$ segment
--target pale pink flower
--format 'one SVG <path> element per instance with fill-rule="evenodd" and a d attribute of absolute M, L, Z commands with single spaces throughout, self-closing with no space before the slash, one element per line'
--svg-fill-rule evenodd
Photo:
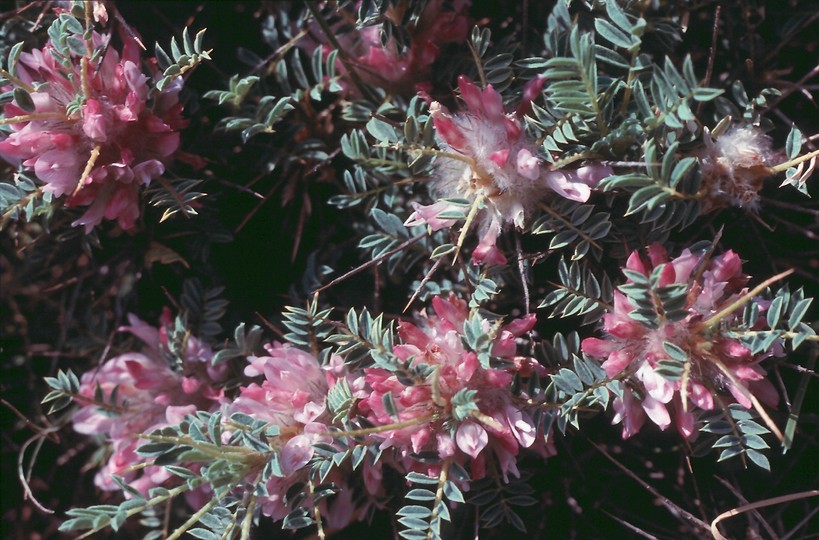
<path fill-rule="evenodd" d="M 164 331 L 148 325 L 134 316 L 128 315 L 132 326 L 121 327 L 121 331 L 128 331 L 146 342 L 143 352 L 129 352 L 110 359 L 100 367 L 84 374 L 81 379 L 79 409 L 73 417 L 74 429 L 79 433 L 104 435 L 111 443 L 111 456 L 95 478 L 95 482 L 102 490 L 120 490 L 111 478 L 112 473 L 121 476 L 144 495 L 151 488 L 162 484 L 172 476 L 161 467 L 146 467 L 137 472 L 127 470 L 145 459 L 136 454 L 136 449 L 147 441 L 137 436 L 168 425 L 178 424 L 187 415 L 199 410 L 211 411 L 218 408 L 224 394 L 213 385 L 224 378 L 224 371 L 207 369 L 214 354 L 208 346 L 194 337 L 189 337 L 187 351 L 182 360 L 181 370 L 173 368 L 163 357 L 170 355 Z M 107 404 L 116 388 L 117 401 L 109 406 L 96 404 L 94 398 L 97 385 L 101 390 Z M 209 372 L 218 377 L 212 379 L 207 376 Z"/>
<path fill-rule="evenodd" d="M 379 432 L 382 449 L 394 448 L 399 466 L 432 474 L 438 465 L 420 464 L 410 454 L 432 451 L 442 459 L 451 457 L 461 464 L 470 463 L 473 478 L 481 478 L 485 473 L 487 461 L 493 460 L 497 462 L 504 476 L 518 473 L 514 461 L 522 448 L 529 448 L 545 456 L 554 451 L 546 444 L 542 435 L 537 437 L 537 428 L 525 406 L 511 393 L 510 386 L 515 370 L 529 369 L 538 364 L 516 357 L 515 338 L 531 330 L 535 323 L 535 316 L 531 315 L 499 328 L 484 320 L 484 332 L 494 336 L 491 355 L 509 361 L 514 367 L 504 369 L 488 367 L 482 364 L 475 352 L 465 348 L 462 336 L 469 311 L 465 302 L 451 295 L 433 298 L 434 315 L 422 314 L 420 327 L 408 322 L 400 322 L 398 331 L 403 343 L 394 346 L 392 353 L 411 366 L 431 368 L 431 372 L 423 379 L 410 382 L 398 373 L 379 367 L 365 369 L 365 380 L 371 388 L 369 395 L 359 404 L 359 408 L 369 421 L 378 426 L 385 426 L 398 422 L 410 422 L 411 426 Z M 461 418 L 454 414 L 452 400 L 460 391 L 474 391 L 477 409 Z M 391 416 L 384 406 L 384 395 L 391 393 L 397 412 L 397 417 Z"/>
<path fill-rule="evenodd" d="M 683 308 L 688 314 L 683 319 L 674 321 L 663 318 L 656 329 L 629 316 L 635 308 L 623 293 L 615 290 L 613 311 L 603 316 L 603 327 L 607 335 L 604 339 L 588 338 L 582 341 L 582 350 L 590 356 L 605 359 L 602 364 L 608 376 L 625 381 L 623 395 L 614 399 L 615 423 L 623 423 L 623 438 L 633 436 L 641 427 L 646 416 L 663 430 L 673 423 L 685 438 L 694 435 L 694 412 L 711 410 L 714 406 L 714 393 L 725 388 L 737 402 L 747 408 L 752 406 L 749 393 L 770 405 L 776 405 L 778 395 L 759 364 L 770 352 L 754 357 L 747 348 L 734 338 L 718 331 L 703 328 L 700 324 L 732 303 L 748 290 L 744 288 L 749 278 L 742 274 L 740 258 L 731 250 L 708 260 L 685 249 L 679 257 L 670 260 L 661 245 L 654 244 L 648 248 L 648 260 L 642 259 L 639 252 L 633 252 L 626 263 L 626 268 L 648 276 L 662 264 L 658 285 L 686 284 L 688 291 Z M 689 358 L 690 368 L 686 384 L 686 395 L 681 395 L 683 380 L 672 380 L 657 372 L 660 362 L 670 358 L 663 343 L 669 343 L 682 349 Z M 682 399 L 687 400 L 686 409 L 682 403 Z"/>
<path fill-rule="evenodd" d="M 94 47 L 105 47 L 106 51 L 100 62 L 88 62 L 72 53 L 68 68 L 52 56 L 53 45 L 21 53 L 16 74 L 23 83 L 36 89 L 30 95 L 35 107 L 32 113 L 23 110 L 15 100 L 5 106 L 5 118 L 21 118 L 11 125 L 13 131 L 0 142 L 0 156 L 32 170 L 44 184 L 43 190 L 58 196 L 66 196 L 66 207 L 90 207 L 73 225 L 83 225 L 88 233 L 104 219 L 117 221 L 123 229 L 132 229 L 139 214 L 139 190 L 164 173 L 166 164 L 179 146 L 179 131 L 186 123 L 181 116 L 182 105 L 177 102 L 182 82 L 178 80 L 149 99 L 149 78 L 142 71 L 139 47 L 133 38 L 124 33 L 121 56 L 110 42 L 111 36 L 93 33 Z"/>
<path fill-rule="evenodd" d="M 250 377 L 263 377 L 261 384 L 251 383 L 240 388 L 239 395 L 228 408 L 229 413 L 240 412 L 279 428 L 279 436 L 268 439 L 278 452 L 282 476 L 271 476 L 266 485 L 269 495 L 260 498 L 259 504 L 264 514 L 278 520 L 283 519 L 290 510 L 284 499 L 285 494 L 291 486 L 306 479 L 306 466 L 314 455 L 313 444 L 320 442 L 331 443 L 332 439 L 327 434 L 327 425 L 330 419 L 326 404 L 326 399 L 329 388 L 326 375 L 318 361 L 310 354 L 291 346 L 274 343 L 265 346 L 268 356 L 250 357 L 243 373 Z"/>
<path fill-rule="evenodd" d="M 576 171 L 564 170 L 552 170 L 537 157 L 537 144 L 525 134 L 522 116 L 517 113 L 505 113 L 502 96 L 489 85 L 482 90 L 462 75 L 459 79 L 459 88 L 466 107 L 464 111 L 454 114 L 438 102 L 431 102 L 430 113 L 443 150 L 462 157 L 438 156 L 436 173 L 431 186 L 432 195 L 437 198 L 462 198 L 472 201 L 480 198 L 485 206 L 479 215 L 481 241 L 472 256 L 476 262 L 501 263 L 506 261 L 495 245 L 502 227 L 508 223 L 522 229 L 526 219 L 551 192 L 575 201 L 584 202 L 589 198 L 592 188 L 603 178 L 613 173 L 609 166 L 589 165 Z M 543 84 L 543 79 L 537 79 L 527 85 L 526 99 L 531 100 Z M 415 219 L 421 217 L 416 209 Z"/>
<path fill-rule="evenodd" d="M 405 226 L 417 226 L 425 224 L 429 225 L 432 231 L 436 231 L 450 226 L 457 222 L 457 219 L 443 218 L 437 217 L 444 212 L 460 209 L 457 206 L 445 201 L 439 201 L 431 205 L 424 206 L 412 200 L 411 204 L 415 211 L 410 216 L 404 223 Z"/>

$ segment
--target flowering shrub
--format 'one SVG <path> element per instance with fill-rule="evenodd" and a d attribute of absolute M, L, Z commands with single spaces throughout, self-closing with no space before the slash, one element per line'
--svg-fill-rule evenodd
<path fill-rule="evenodd" d="M 242 539 L 275 536 L 272 526 L 320 538 L 373 537 L 417 539 L 506 537 L 506 523 L 528 537 L 691 537 L 808 535 L 813 490 L 798 491 L 817 447 L 811 395 L 818 339 L 813 304 L 816 212 L 807 198 L 816 161 L 814 103 L 803 98 L 814 70 L 799 53 L 819 46 L 798 1 L 791 22 L 774 6 L 674 2 L 576 1 L 505 3 L 432 0 L 336 2 L 204 2 L 196 4 L 72 1 L 23 4 L 0 25 L 0 167 L 0 292 L 3 302 L 3 404 L 19 419 L 4 436 L 4 472 L 17 473 L 25 501 L 5 511 L 17 537 L 106 534 L 160 538 Z M 49 480 L 57 478 L 78 488 L 59 494 Z"/>

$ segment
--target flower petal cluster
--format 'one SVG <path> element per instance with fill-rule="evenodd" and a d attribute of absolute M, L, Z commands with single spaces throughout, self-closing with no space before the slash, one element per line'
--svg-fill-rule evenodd
<path fill-rule="evenodd" d="M 143 494 L 171 478 L 171 474 L 162 467 L 146 466 L 140 472 L 127 470 L 145 460 L 136 454 L 136 449 L 146 442 L 137 436 L 168 425 L 178 424 L 187 415 L 199 410 L 216 410 L 224 399 L 222 390 L 215 386 L 228 375 L 224 368 L 210 366 L 213 353 L 209 346 L 194 337 L 189 337 L 181 366 L 173 368 L 166 359 L 169 355 L 167 336 L 164 330 L 153 327 L 129 314 L 130 325 L 119 330 L 132 333 L 146 343 L 142 352 L 128 352 L 108 360 L 100 367 L 84 374 L 81 379 L 80 394 L 76 400 L 81 407 L 73 417 L 74 428 L 78 433 L 102 435 L 110 441 L 112 453 L 104 467 L 96 475 L 95 482 L 98 487 L 107 490 L 120 490 L 119 486 L 113 482 L 111 475 L 119 475 Z M 101 390 L 105 403 L 98 403 L 96 398 Z"/>
<path fill-rule="evenodd" d="M 493 368 L 483 364 L 476 353 L 464 347 L 463 334 L 469 312 L 465 302 L 452 295 L 432 299 L 434 314 L 421 314 L 421 327 L 401 321 L 398 331 L 404 343 L 395 346 L 392 352 L 410 368 L 420 368 L 427 372 L 426 376 L 413 378 L 379 367 L 365 369 L 364 379 L 371 390 L 358 407 L 375 426 L 389 426 L 399 422 L 408 426 L 381 432 L 381 449 L 393 448 L 403 466 L 409 469 L 424 467 L 423 471 L 433 475 L 438 465 L 422 465 L 410 456 L 430 450 L 442 459 L 453 458 L 460 464 L 470 463 L 472 479 L 482 478 L 493 462 L 506 479 L 508 474 L 518 475 L 516 459 L 522 448 L 532 449 L 543 455 L 553 454 L 553 448 L 547 446 L 534 421 L 509 388 L 515 372 L 542 368 L 531 358 L 516 356 L 516 338 L 529 331 L 535 325 L 535 315 L 529 315 L 494 330 L 486 319 L 483 326 L 486 333 L 496 332 L 491 347 L 491 356 L 507 361 L 512 367 L 508 369 Z M 470 393 L 475 403 L 459 410 L 458 398 Z M 384 404 L 389 393 L 396 406 L 397 416 L 388 411 Z"/>
<path fill-rule="evenodd" d="M 702 174 L 702 181 L 705 195 L 702 199 L 703 213 L 719 208 L 734 206 L 754 210 L 758 206 L 759 192 L 762 188 L 764 180 L 771 175 L 770 168 L 777 161 L 776 154 L 772 149 L 772 140 L 758 127 L 751 126 L 733 127 L 723 134 L 713 138 L 706 132 L 705 137 L 705 147 L 697 154 Z"/>
<path fill-rule="evenodd" d="M 752 405 L 751 395 L 770 405 L 775 405 L 778 400 L 777 392 L 758 363 L 772 353 L 754 356 L 748 348 L 719 328 L 707 328 L 703 323 L 729 306 L 744 294 L 748 276 L 742 274 L 741 260 L 732 250 L 710 259 L 709 254 L 696 255 L 686 249 L 676 259 L 670 260 L 662 245 L 654 244 L 648 248 L 648 259 L 644 260 L 638 251 L 633 251 L 626 264 L 626 269 L 648 276 L 659 269 L 659 287 L 683 284 L 688 288 L 683 308 L 688 314 L 679 320 L 662 319 L 658 326 L 647 324 L 631 316 L 636 308 L 623 292 L 615 291 L 613 311 L 604 316 L 603 327 L 607 335 L 604 339 L 588 338 L 582 341 L 582 350 L 590 356 L 605 359 L 602 365 L 609 377 L 625 380 L 623 395 L 614 399 L 615 423 L 623 423 L 623 438 L 630 437 L 639 431 L 647 417 L 664 431 L 672 422 L 686 439 L 694 435 L 695 412 L 713 410 L 718 390 L 726 390 L 736 402 L 749 409 Z M 679 378 L 669 378 L 659 372 L 662 362 L 671 359 L 665 343 L 683 350 L 687 357 L 686 376 Z M 761 318 L 758 325 L 767 324 Z"/>
<path fill-rule="evenodd" d="M 240 388 L 239 395 L 228 407 L 230 413 L 240 412 L 279 428 L 279 435 L 271 440 L 279 454 L 280 474 L 272 475 L 266 485 L 268 494 L 258 500 L 264 514 L 278 520 L 284 518 L 291 509 L 286 503 L 285 495 L 290 487 L 296 483 L 305 481 L 307 473 L 305 467 L 314 455 L 313 444 L 318 442 L 331 443 L 332 439 L 327 434 L 327 426 L 330 420 L 326 403 L 327 394 L 329 390 L 328 379 L 317 359 L 308 353 L 291 346 L 275 343 L 266 345 L 267 356 L 251 357 L 243 373 L 250 377 L 264 377 L 260 385 L 254 382 Z"/>
<path fill-rule="evenodd" d="M 67 196 L 66 206 L 89 208 L 73 225 L 83 225 L 88 233 L 104 219 L 117 221 L 123 229 L 132 229 L 139 214 L 139 190 L 164 173 L 166 164 L 180 145 L 179 129 L 186 126 L 178 98 L 181 86 L 179 79 L 151 97 L 149 79 L 143 72 L 139 48 L 134 38 L 124 34 L 121 55 L 111 43 L 111 36 L 93 33 L 92 42 L 95 49 L 105 47 L 107 51 L 98 63 L 72 52 L 64 63 L 56 60 L 52 43 L 20 55 L 17 71 L 18 80 L 32 90 L 29 94 L 34 107 L 33 111 L 15 100 L 4 107 L 5 122 L 11 121 L 12 133 L 0 142 L 0 157 L 30 169 L 45 184 L 43 190 L 58 196 Z"/>
<path fill-rule="evenodd" d="M 537 157 L 537 146 L 525 133 L 521 113 L 505 113 L 501 95 L 489 84 L 483 91 L 462 75 L 459 80 L 461 95 L 467 106 L 467 110 L 454 114 L 438 102 L 431 102 L 430 113 L 443 150 L 450 155 L 439 156 L 437 170 L 431 186 L 432 195 L 437 198 L 463 198 L 473 201 L 480 197 L 486 207 L 481 213 L 481 241 L 472 256 L 477 263 L 502 264 L 507 260 L 494 244 L 504 224 L 509 223 L 521 228 L 526 218 L 548 194 L 555 193 L 569 199 L 584 202 L 589 198 L 592 188 L 603 178 L 612 174 L 610 167 L 592 164 L 576 171 L 550 170 Z M 439 229 L 442 225 L 428 207 L 417 207 L 407 222 L 413 224 L 425 222 Z M 529 84 L 532 88 L 542 86 L 544 79 L 536 79 Z M 533 96 L 538 93 L 531 89 L 523 94 Z"/>

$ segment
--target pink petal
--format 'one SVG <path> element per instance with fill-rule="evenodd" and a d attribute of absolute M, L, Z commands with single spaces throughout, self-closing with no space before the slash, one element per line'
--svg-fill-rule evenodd
<path fill-rule="evenodd" d="M 738 255 L 734 252 L 729 250 L 714 259 L 711 267 L 715 280 L 725 282 L 733 278 L 741 276 L 741 261 Z"/>
<path fill-rule="evenodd" d="M 543 177 L 548 187 L 563 197 L 572 200 L 580 202 L 586 202 L 590 196 L 591 192 L 590 188 L 586 184 L 577 181 L 572 177 L 559 171 L 553 171 L 544 175 Z"/>
<path fill-rule="evenodd" d="M 705 386 L 695 382 L 691 382 L 689 386 L 689 399 L 698 407 L 703 410 L 712 410 L 714 407 L 714 403 L 713 396 L 709 390 Z"/>
<path fill-rule="evenodd" d="M 688 439 L 695 433 L 694 426 L 694 416 L 690 411 L 686 412 L 683 411 L 681 406 L 678 406 L 676 413 L 676 426 L 678 431 L 684 438 Z"/>
<path fill-rule="evenodd" d="M 672 261 L 675 270 L 677 282 L 682 283 L 686 283 L 689 279 L 692 271 L 700 261 L 700 257 L 695 256 L 686 248 L 680 255 Z"/>
<path fill-rule="evenodd" d="M 597 358 L 606 358 L 612 350 L 617 346 L 614 343 L 597 338 L 591 337 L 584 339 L 581 343 L 581 350 L 588 355 Z"/>
<path fill-rule="evenodd" d="M 462 96 L 468 107 L 473 113 L 480 113 L 484 110 L 482 97 L 480 89 L 465 76 L 462 75 L 458 77 L 459 88 Z"/>
<path fill-rule="evenodd" d="M 50 150 L 39 156 L 34 166 L 36 176 L 46 184 L 44 191 L 53 193 L 56 197 L 71 193 L 76 187 L 80 180 L 81 166 L 80 160 L 75 151 Z"/>
<path fill-rule="evenodd" d="M 602 365 L 608 376 L 613 377 L 625 370 L 634 359 L 634 354 L 624 349 L 617 349 L 610 353 L 606 361 L 604 361 Z"/>
<path fill-rule="evenodd" d="M 289 440 L 282 449 L 280 453 L 282 469 L 286 475 L 292 474 L 306 465 L 312 457 L 314 452 L 311 439 L 308 435 L 297 435 Z"/>
<path fill-rule="evenodd" d="M 538 178 L 540 174 L 540 162 L 530 151 L 524 148 L 519 151 L 516 158 L 516 166 L 518 174 L 533 181 Z"/>
<path fill-rule="evenodd" d="M 670 425 L 671 421 L 669 414 L 664 404 L 658 401 L 650 396 L 646 396 L 642 402 L 642 407 L 648 416 L 661 430 L 665 430 Z"/>
<path fill-rule="evenodd" d="M 535 325 L 537 321 L 537 316 L 534 314 L 530 314 L 514 320 L 504 327 L 504 329 L 509 331 L 514 336 L 518 337 L 530 331 Z"/>
<path fill-rule="evenodd" d="M 504 114 L 502 98 L 500 94 L 494 90 L 491 84 L 488 84 L 483 91 L 482 100 L 484 110 L 488 119 L 493 120 L 499 120 L 503 118 Z"/>
<path fill-rule="evenodd" d="M 648 275 L 646 268 L 641 258 L 638 250 L 634 250 L 630 255 L 627 260 L 625 267 L 630 270 L 638 272 L 646 276 Z"/>
<path fill-rule="evenodd" d="M 493 162 L 499 167 L 503 167 L 507 162 L 509 157 L 510 149 L 504 149 L 493 152 L 489 155 L 489 159 Z"/>
<path fill-rule="evenodd" d="M 581 182 L 592 188 L 596 187 L 599 183 L 603 179 L 613 175 L 615 171 L 610 167 L 601 165 L 593 164 L 578 168 L 576 172 L 577 179 Z"/>
<path fill-rule="evenodd" d="M 468 421 L 462 423 L 458 428 L 456 433 L 455 440 L 459 449 L 474 459 L 488 445 L 488 435 L 484 428 L 473 422 Z"/>

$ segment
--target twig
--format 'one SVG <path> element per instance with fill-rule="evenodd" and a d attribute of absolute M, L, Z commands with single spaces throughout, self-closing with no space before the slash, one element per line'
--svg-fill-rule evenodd
<path fill-rule="evenodd" d="M 659 540 L 657 537 L 646 532 L 634 525 L 612 514 L 605 510 L 600 510 L 611 518 L 619 523 L 626 528 L 639 535 L 650 540 Z"/>
<path fill-rule="evenodd" d="M 732 485 L 727 480 L 715 475 L 715 478 L 734 494 L 741 503 L 745 504 L 749 504 L 749 501 Z M 772 539 L 776 539 L 778 536 L 775 532 L 763 517 L 756 509 L 752 509 L 751 511 Z"/>
<path fill-rule="evenodd" d="M 37 445 L 34 450 L 32 456 L 32 460 L 35 460 L 45 439 L 43 435 L 39 433 L 26 440 L 21 447 L 18 455 L 17 464 L 17 469 L 18 477 L 24 490 L 24 499 L 30 500 L 36 507 L 45 513 L 54 515 L 55 511 L 47 508 L 40 503 L 34 495 L 29 484 L 31 469 L 28 474 L 24 474 L 23 467 L 24 456 L 27 449 L 32 443 L 37 442 Z M 55 430 L 58 428 L 51 428 Z"/>
<path fill-rule="evenodd" d="M 713 520 L 710 526 L 710 530 L 715 540 L 729 540 L 720 533 L 718 526 L 720 522 L 726 519 L 754 509 L 811 497 L 819 496 L 819 490 L 812 490 L 766 499 L 754 503 L 741 506 L 725 512 L 721 514 Z"/>
<path fill-rule="evenodd" d="M 819 353 L 819 349 L 813 348 L 812 353 L 805 367 L 807 371 L 800 379 L 793 401 L 793 406 L 790 410 L 784 432 L 784 438 L 782 442 L 783 450 L 783 454 L 789 450 L 792 444 L 796 429 L 798 420 L 807 391 L 810 378 L 809 374 L 816 375 L 813 373 Z"/>
<path fill-rule="evenodd" d="M 314 290 L 313 295 L 333 286 L 340 282 L 345 280 L 362 271 L 381 262 L 391 256 L 414 244 L 427 236 L 426 234 L 422 234 L 406 241 L 376 258 L 361 265 L 334 279 L 328 283 Z"/>
<path fill-rule="evenodd" d="M 530 296 L 526 271 L 524 257 L 523 259 L 521 240 L 519 231 L 515 230 L 515 240 L 518 263 L 518 268 L 523 289 L 524 297 L 525 315 L 530 315 Z"/>
<path fill-rule="evenodd" d="M 675 503 L 663 495 L 614 458 L 605 450 L 600 446 L 589 440 L 590 444 L 625 473 L 653 495 L 670 511 L 678 514 L 691 524 L 705 531 L 709 530 L 709 525 L 679 506 Z"/>
<path fill-rule="evenodd" d="M 721 13 L 721 5 L 717 5 L 714 16 L 714 20 L 712 40 L 706 74 L 703 86 L 709 86 L 712 77 L 718 39 L 719 22 Z M 697 109 L 697 116 L 700 116 L 705 102 L 700 102 Z"/>

